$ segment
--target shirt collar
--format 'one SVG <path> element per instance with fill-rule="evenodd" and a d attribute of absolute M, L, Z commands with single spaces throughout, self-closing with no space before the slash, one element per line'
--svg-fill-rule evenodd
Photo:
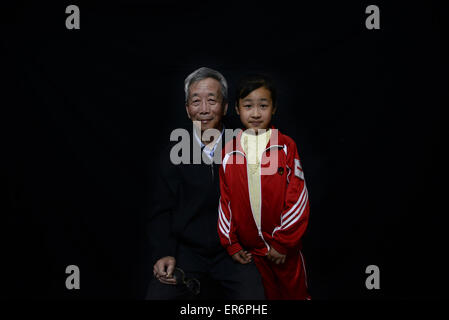
<path fill-rule="evenodd" d="M 223 127 L 219 137 L 218 137 L 214 143 L 213 147 L 210 149 L 202 142 L 197 133 L 195 127 L 193 131 L 194 133 L 194 135 L 198 143 L 200 144 L 201 148 L 208 156 L 213 157 L 215 150 L 218 144 L 222 138 L 225 128 L 224 124 L 223 123 Z"/>

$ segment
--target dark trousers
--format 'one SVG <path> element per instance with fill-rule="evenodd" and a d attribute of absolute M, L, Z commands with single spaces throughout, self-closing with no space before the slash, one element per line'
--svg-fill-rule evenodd
<path fill-rule="evenodd" d="M 217 254 L 212 256 L 204 256 L 197 253 L 189 248 L 184 246 L 179 246 L 176 267 L 181 268 L 185 273 L 186 278 L 190 279 L 195 278 L 200 282 L 200 290 L 199 294 L 195 295 L 180 281 L 175 285 L 163 284 L 153 277 L 148 287 L 146 299 L 151 300 L 199 299 L 218 299 L 241 300 L 264 300 L 265 296 L 262 281 L 254 262 L 244 265 L 234 261 L 224 250 Z"/>

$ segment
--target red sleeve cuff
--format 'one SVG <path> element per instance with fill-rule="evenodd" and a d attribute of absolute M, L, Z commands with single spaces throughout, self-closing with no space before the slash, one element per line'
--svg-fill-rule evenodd
<path fill-rule="evenodd" d="M 238 252 L 242 250 L 242 248 L 240 244 L 239 243 L 235 243 L 231 245 L 226 248 L 229 255 L 231 256 Z"/>
<path fill-rule="evenodd" d="M 288 250 L 277 242 L 273 240 L 271 243 L 271 246 L 277 251 L 281 254 L 286 255 Z"/>

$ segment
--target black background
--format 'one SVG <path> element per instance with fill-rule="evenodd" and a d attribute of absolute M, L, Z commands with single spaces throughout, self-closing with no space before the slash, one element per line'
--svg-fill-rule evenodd
<path fill-rule="evenodd" d="M 273 77 L 279 89 L 279 107 L 274 124 L 297 142 L 308 185 L 311 204 L 310 224 L 305 239 L 305 254 L 311 294 L 313 299 L 337 299 L 424 298 L 447 297 L 448 273 L 446 258 L 447 228 L 443 221 L 448 212 L 446 204 L 444 123 L 443 109 L 448 106 L 447 34 L 442 34 L 448 16 L 441 5 L 429 2 L 385 4 L 380 2 L 273 2 L 247 1 L 229 2 L 201 1 L 128 1 L 120 3 L 61 2 L 53 5 L 22 3 L 1 8 L 1 129 L 1 296 L 37 298 L 143 298 L 151 274 L 145 237 L 145 221 L 150 205 L 158 153 L 168 141 L 171 129 L 189 125 L 184 109 L 183 79 L 200 65 L 216 68 L 228 79 L 232 102 L 234 85 L 240 76 L 249 72 L 265 72 Z M 69 291 L 65 287 L 65 267 L 72 263 L 80 267 L 82 289 Z M 67 30 L 65 7 L 77 3 L 81 13 L 81 30 Z M 381 30 L 367 30 L 365 8 L 372 3 L 380 7 Z M 380 290 L 365 289 L 365 268 L 372 264 L 380 266 Z M 229 122 L 239 123 L 232 105 Z"/>

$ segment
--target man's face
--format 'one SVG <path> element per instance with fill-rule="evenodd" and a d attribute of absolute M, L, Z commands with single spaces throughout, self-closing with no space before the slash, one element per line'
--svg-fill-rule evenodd
<path fill-rule="evenodd" d="M 193 121 L 200 121 L 201 125 L 201 131 L 214 128 L 218 130 L 222 130 L 222 118 L 226 113 L 228 105 L 227 104 L 223 105 L 223 98 L 221 94 L 221 87 L 219 81 L 212 78 L 208 78 L 195 82 L 190 85 L 188 100 L 186 106 L 186 110 L 189 118 Z"/>
<path fill-rule="evenodd" d="M 259 129 L 268 129 L 270 125 L 272 116 L 276 110 L 273 106 L 271 95 L 270 91 L 264 87 L 262 87 L 253 91 L 247 96 L 242 99 L 239 99 L 239 103 L 236 107 L 236 111 L 240 116 L 241 121 L 247 129 L 253 129 L 257 134 Z"/>

